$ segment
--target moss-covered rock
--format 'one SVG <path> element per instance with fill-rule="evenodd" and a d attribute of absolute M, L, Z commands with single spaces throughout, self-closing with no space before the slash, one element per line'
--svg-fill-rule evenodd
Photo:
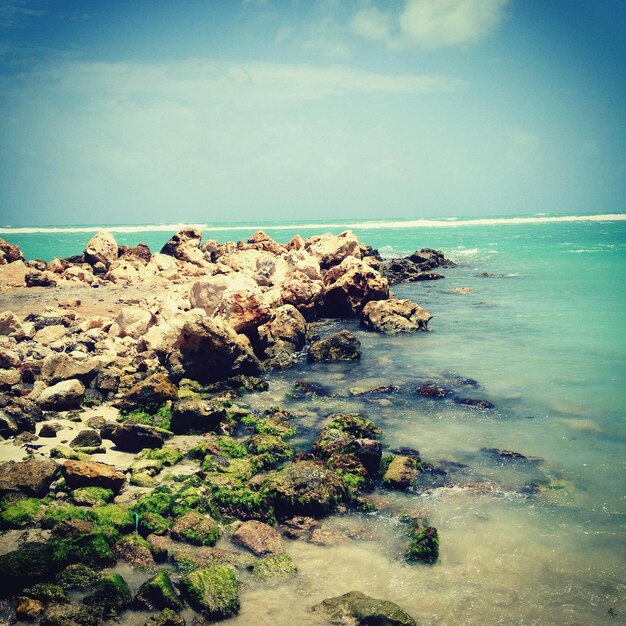
<path fill-rule="evenodd" d="M 60 603 L 67 603 L 69 600 L 63 588 L 57 584 L 51 583 L 37 583 L 31 587 L 23 590 L 24 595 L 34 599 L 40 600 L 46 604 L 53 602 Z"/>
<path fill-rule="evenodd" d="M 293 458 L 294 452 L 281 438 L 275 435 L 265 434 L 258 434 L 249 438 L 246 442 L 246 446 L 249 452 L 256 456 L 262 463 L 264 469 L 273 468 Z"/>
<path fill-rule="evenodd" d="M 85 597 L 83 601 L 84 604 L 93 608 L 102 619 L 109 619 L 117 617 L 131 603 L 132 595 L 129 586 L 121 575 L 114 573 L 102 577 L 102 578 L 96 585 L 93 593 Z"/>
<path fill-rule="evenodd" d="M 137 593 L 133 601 L 133 606 L 140 610 L 154 611 L 168 608 L 177 611 L 182 610 L 182 604 L 174 587 L 166 571 L 161 570 L 154 576 L 142 584 Z"/>
<path fill-rule="evenodd" d="M 438 560 L 439 552 L 439 538 L 438 531 L 433 527 L 422 528 L 416 524 L 411 531 L 411 539 L 409 547 L 405 553 L 405 559 L 408 561 L 417 561 L 429 564 L 433 564 Z"/>
<path fill-rule="evenodd" d="M 176 519 L 170 531 L 172 538 L 196 545 L 200 545 L 211 546 L 215 544 L 220 534 L 219 526 L 216 521 L 207 515 L 203 515 L 194 511 L 192 511 Z"/>
<path fill-rule="evenodd" d="M 285 439 L 295 436 L 296 432 L 295 427 L 276 417 L 263 417 L 253 422 L 253 428 L 257 434 L 262 434 L 273 435 Z"/>
<path fill-rule="evenodd" d="M 100 621 L 96 612 L 90 607 L 75 603 L 63 604 L 58 604 L 54 603 L 47 607 L 39 626 L 98 626 Z"/>
<path fill-rule="evenodd" d="M 44 503 L 39 498 L 26 498 L 13 501 L 5 501 L 0 508 L 0 527 L 4 529 L 9 528 L 23 528 L 36 525 L 42 517 L 45 507 Z"/>
<path fill-rule="evenodd" d="M 74 450 L 68 446 L 64 445 L 58 445 L 50 450 L 50 458 L 55 459 L 55 458 L 71 460 L 84 460 L 89 457 L 84 453 Z"/>
<path fill-rule="evenodd" d="M 41 524 L 42 528 L 52 528 L 62 521 L 71 520 L 88 520 L 92 518 L 90 511 L 86 508 L 68 504 L 56 504 L 47 508 L 41 520 Z"/>
<path fill-rule="evenodd" d="M 48 545 L 51 551 L 51 559 L 59 569 L 73 563 L 81 563 L 100 568 L 115 564 L 116 559 L 109 545 L 120 535 L 108 528 L 98 528 L 89 522 L 81 520 L 67 520 L 57 524 L 54 528 Z"/>
<path fill-rule="evenodd" d="M 106 504 L 112 500 L 114 495 L 112 490 L 100 487 L 82 487 L 72 491 L 71 498 L 74 504 L 81 506 L 94 506 Z"/>
<path fill-rule="evenodd" d="M 132 533 L 123 537 L 113 545 L 114 554 L 120 559 L 130 564 L 134 567 L 143 569 L 154 567 L 156 563 L 153 557 L 150 545 L 143 537 L 136 533 Z"/>
<path fill-rule="evenodd" d="M 164 610 L 150 617 L 144 626 L 185 626 L 186 623 L 184 618 L 175 611 L 171 609 L 164 609 Z"/>
<path fill-rule="evenodd" d="M 150 474 L 146 472 L 136 472 L 138 473 L 133 473 L 129 481 L 131 485 L 141 487 L 153 487 L 157 484 L 157 480 Z"/>
<path fill-rule="evenodd" d="M 381 626 L 417 626 L 416 621 L 393 602 L 372 598 L 358 591 L 353 591 L 340 596 L 329 598 L 313 607 L 313 611 L 322 613 L 330 623 L 342 625 Z"/>
<path fill-rule="evenodd" d="M 159 461 L 165 466 L 172 466 L 180 462 L 184 458 L 182 452 L 175 448 L 171 447 L 164 447 L 160 449 L 152 449 L 146 450 L 142 456 L 147 459 Z"/>
<path fill-rule="evenodd" d="M 251 573 L 257 578 L 263 581 L 278 580 L 288 578 L 297 573 L 297 568 L 291 556 L 283 553 L 283 554 L 272 555 L 264 557 L 256 561 L 250 568 Z"/>
<path fill-rule="evenodd" d="M 278 518 L 288 518 L 298 515 L 317 517 L 321 517 L 333 511 L 345 495 L 344 485 L 339 477 L 330 469 L 323 464 L 315 461 L 298 461 L 289 465 L 280 471 L 270 472 L 263 484 L 263 489 L 274 506 Z"/>
<path fill-rule="evenodd" d="M 275 517 L 273 506 L 268 499 L 267 492 L 254 490 L 248 487 L 238 486 L 226 486 L 214 488 L 211 497 L 211 502 L 222 516 L 244 520 L 256 520 L 268 523 L 274 523 Z"/>
<path fill-rule="evenodd" d="M 58 574 L 55 579 L 58 585 L 65 590 L 79 590 L 84 591 L 96 584 L 101 578 L 101 574 L 87 565 L 78 563 L 69 565 Z"/>
<path fill-rule="evenodd" d="M 0 579 L 2 583 L 0 587 L 0 597 L 8 597 L 15 596 L 21 589 L 39 582 L 51 579 L 59 568 L 56 562 L 52 559 L 51 550 L 49 544 L 26 544 L 18 549 L 0 556 Z"/>
<path fill-rule="evenodd" d="M 355 438 L 363 438 L 376 439 L 382 435 L 382 431 L 370 420 L 358 414 L 349 414 L 333 414 L 328 417 L 328 427 L 338 429 L 351 435 Z"/>
<path fill-rule="evenodd" d="M 240 604 L 237 579 L 232 569 L 224 566 L 214 566 L 196 570 L 182 577 L 180 583 L 181 592 L 190 605 L 210 620 L 219 620 L 228 618 L 238 613 Z"/>
<path fill-rule="evenodd" d="M 122 534 L 126 534 L 135 529 L 135 521 L 131 512 L 125 508 L 121 506 L 113 504 L 103 506 L 94 507 L 91 512 L 97 524 L 101 526 L 108 526 L 112 527 Z"/>
<path fill-rule="evenodd" d="M 401 455 L 395 455 L 386 470 L 383 477 L 383 485 L 388 488 L 395 489 L 407 489 L 415 485 L 416 480 L 419 473 L 417 462 L 415 458 Z"/>
<path fill-rule="evenodd" d="M 164 535 L 168 533 L 171 524 L 167 519 L 157 513 L 147 512 L 139 515 L 137 527 L 140 534 L 145 537 L 151 534 L 160 535 Z"/>
<path fill-rule="evenodd" d="M 132 510 L 140 514 L 147 513 L 156 513 L 162 516 L 166 516 L 171 514 L 174 502 L 174 498 L 169 487 L 156 488 L 153 492 L 143 496 L 133 505 Z"/>

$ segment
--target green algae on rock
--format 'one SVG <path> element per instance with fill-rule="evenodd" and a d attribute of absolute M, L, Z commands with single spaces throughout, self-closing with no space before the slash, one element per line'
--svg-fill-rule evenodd
<path fill-rule="evenodd" d="M 157 574 L 142 584 L 133 600 L 133 606 L 139 609 L 150 611 L 160 610 L 168 608 L 177 611 L 182 610 L 182 604 L 170 579 L 166 571 L 160 570 Z"/>
<path fill-rule="evenodd" d="M 185 598 L 194 609 L 200 612 L 210 620 L 219 620 L 228 618 L 238 613 L 240 606 L 238 584 L 234 571 L 228 567 L 219 565 L 202 569 L 198 569 L 182 577 L 180 583 L 180 589 Z"/>
<path fill-rule="evenodd" d="M 372 598 L 358 591 L 353 591 L 343 595 L 326 599 L 319 604 L 312 607 L 313 611 L 322 613 L 330 623 L 349 626 L 417 626 L 417 622 L 396 604 L 390 601 Z"/>
<path fill-rule="evenodd" d="M 104 619 L 109 619 L 117 617 L 130 603 L 132 599 L 132 595 L 129 586 L 121 575 L 114 573 L 102 577 L 102 578 L 96 585 L 93 593 L 85 597 L 83 601 L 86 605 L 93 607 L 96 612 Z"/>
<path fill-rule="evenodd" d="M 438 560 L 439 552 L 439 537 L 437 529 L 433 527 L 423 528 L 416 524 L 411 531 L 411 539 L 409 547 L 405 553 L 405 559 L 408 561 L 417 561 L 429 564 L 433 564 Z"/>
<path fill-rule="evenodd" d="M 252 574 L 261 581 L 269 581 L 285 579 L 290 577 L 297 573 L 297 568 L 291 556 L 285 553 L 266 556 L 254 562 L 249 568 Z"/>
<path fill-rule="evenodd" d="M 191 511 L 176 519 L 171 529 L 171 537 L 175 539 L 196 545 L 211 546 L 215 544 L 220 534 L 220 528 L 216 521 L 207 515 L 203 515 L 195 511 Z"/>

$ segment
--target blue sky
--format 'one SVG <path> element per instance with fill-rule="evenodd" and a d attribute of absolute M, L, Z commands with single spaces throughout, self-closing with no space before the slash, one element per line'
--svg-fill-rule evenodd
<path fill-rule="evenodd" d="M 181 0 L 0 0 L 0 224 L 25 225 L 89 223 L 202 222 L 302 219 L 463 216 L 546 212 L 581 213 L 623 211 L 626 174 L 624 104 L 626 2 L 613 0 Z"/>

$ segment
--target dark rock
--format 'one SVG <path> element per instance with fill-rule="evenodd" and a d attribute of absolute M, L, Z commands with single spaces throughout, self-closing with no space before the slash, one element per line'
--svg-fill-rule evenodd
<path fill-rule="evenodd" d="M 360 438 L 355 440 L 348 449 L 350 453 L 354 454 L 369 474 L 375 474 L 379 471 L 382 455 L 382 446 L 381 442 L 371 439 Z"/>
<path fill-rule="evenodd" d="M 30 543 L 22 546 L 17 550 L 0 555 L 0 579 L 2 583 L 0 587 L 0 598 L 14 597 L 21 590 L 26 587 L 51 578 L 58 567 L 51 559 L 51 552 L 48 544 L 38 543 Z"/>
<path fill-rule="evenodd" d="M 121 450 L 129 452 L 139 452 L 145 448 L 162 448 L 164 441 L 164 436 L 162 432 L 155 428 L 147 425 L 127 423 L 123 424 L 107 423 L 101 429 L 100 435 L 103 439 L 107 439 L 113 441 L 116 447 Z"/>
<path fill-rule="evenodd" d="M 200 264 L 203 256 L 199 248 L 202 238 L 202 234 L 200 230 L 193 228 L 187 228 L 180 231 L 169 240 L 161 249 L 161 254 L 172 256 L 182 261 L 189 262 L 195 264 Z"/>
<path fill-rule="evenodd" d="M 469 398 L 456 398 L 453 400 L 457 403 L 481 410 L 488 410 L 496 408 L 492 403 L 486 400 L 482 400 Z"/>
<path fill-rule="evenodd" d="M 359 360 L 361 356 L 360 347 L 360 343 L 356 337 L 349 331 L 344 329 L 324 339 L 316 341 L 309 347 L 308 356 L 309 362 L 335 361 L 342 360 Z"/>
<path fill-rule="evenodd" d="M 26 287 L 53 287 L 57 285 L 57 281 L 51 276 L 42 272 L 32 272 L 25 275 Z"/>
<path fill-rule="evenodd" d="M 432 527 L 423 528 L 416 524 L 411 533 L 411 540 L 410 545 L 405 554 L 406 561 L 417 561 L 429 564 L 435 563 L 438 559 L 439 551 L 439 537 L 436 528 Z"/>
<path fill-rule="evenodd" d="M 172 400 L 176 400 L 178 396 L 178 390 L 172 383 L 167 376 L 161 373 L 156 373 L 135 384 L 120 402 L 116 403 L 117 407 L 125 411 L 130 411 L 136 409 L 141 409 L 151 412 L 155 412 L 166 402 Z"/>
<path fill-rule="evenodd" d="M 128 607 L 132 599 L 132 595 L 129 586 L 120 574 L 113 573 L 105 576 L 96 584 L 94 591 L 83 599 L 83 603 L 88 606 L 93 607 L 94 611 L 103 619 L 109 619 L 117 617 L 124 609 Z"/>
<path fill-rule="evenodd" d="M 59 465 L 50 459 L 33 459 L 19 462 L 13 461 L 8 461 L 0 465 L 0 492 L 4 493 L 12 491 L 21 491 L 31 496 L 41 498 L 46 495 L 51 484 L 59 475 Z"/>
<path fill-rule="evenodd" d="M 44 613 L 40 626 L 97 626 L 100 622 L 98 617 L 92 608 L 77 603 L 61 604 L 56 603 L 48 606 Z"/>
<path fill-rule="evenodd" d="M 447 397 L 452 395 L 452 391 L 446 387 L 435 383 L 427 383 L 419 386 L 417 391 L 420 396 L 425 397 L 439 399 Z"/>
<path fill-rule="evenodd" d="M 137 593 L 133 601 L 133 606 L 140 610 L 145 610 L 151 612 L 168 608 L 177 611 L 182 610 L 182 604 L 174 587 L 166 571 L 162 570 L 142 584 Z"/>
<path fill-rule="evenodd" d="M 91 429 L 86 429 L 79 432 L 75 438 L 70 443 L 70 447 L 75 449 L 78 448 L 99 447 L 102 443 L 101 435 L 96 431 Z"/>
<path fill-rule="evenodd" d="M 432 269 L 440 267 L 454 267 L 457 265 L 448 259 L 446 259 L 441 251 L 428 248 L 424 248 L 415 252 L 407 258 L 424 269 Z"/>
<path fill-rule="evenodd" d="M 213 319 L 206 317 L 198 317 L 185 323 L 178 338 L 167 357 L 167 361 L 171 372 L 177 379 L 185 376 L 204 383 L 210 383 L 240 374 L 254 376 L 262 372 L 262 366 L 254 353 L 247 337 L 236 333 L 232 327 L 218 319 Z"/>
<path fill-rule="evenodd" d="M 389 601 L 372 598 L 358 591 L 353 591 L 340 596 L 329 598 L 311 608 L 313 611 L 322 613 L 330 623 L 349 626 L 417 626 L 416 621 L 407 614 L 396 604 Z"/>
<path fill-rule="evenodd" d="M 172 407 L 171 428 L 172 432 L 179 434 L 189 434 L 221 431 L 221 423 L 227 420 L 228 416 L 225 408 L 217 403 L 207 401 L 181 400 L 174 403 Z"/>
<path fill-rule="evenodd" d="M 220 565 L 196 570 L 181 578 L 180 585 L 181 592 L 192 608 L 200 612 L 207 618 L 214 621 L 225 619 L 238 613 L 240 606 L 238 583 L 233 570 L 228 567 Z"/>
<path fill-rule="evenodd" d="M 283 535 L 290 539 L 298 539 L 303 538 L 309 535 L 311 531 L 319 526 L 319 522 L 315 519 L 311 517 L 301 516 L 296 516 L 290 519 L 284 520 L 280 527 L 280 529 Z"/>

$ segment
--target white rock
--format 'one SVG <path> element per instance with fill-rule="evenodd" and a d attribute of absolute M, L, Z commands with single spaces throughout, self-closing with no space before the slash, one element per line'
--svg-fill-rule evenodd
<path fill-rule="evenodd" d="M 137 339 L 146 333 L 152 321 L 152 316 L 150 312 L 140 307 L 134 306 L 127 306 L 122 308 L 114 320 L 109 331 L 109 335 L 113 337 L 131 337 Z"/>
<path fill-rule="evenodd" d="M 79 380 L 67 380 L 56 384 L 43 390 L 37 399 L 38 404 L 46 409 L 61 410 L 72 409 L 80 407 L 85 394 L 85 387 Z"/>
<path fill-rule="evenodd" d="M 106 231 L 99 231 L 91 238 L 84 251 L 85 257 L 91 265 L 99 262 L 103 263 L 107 269 L 118 259 L 118 245 L 112 234 Z"/>

